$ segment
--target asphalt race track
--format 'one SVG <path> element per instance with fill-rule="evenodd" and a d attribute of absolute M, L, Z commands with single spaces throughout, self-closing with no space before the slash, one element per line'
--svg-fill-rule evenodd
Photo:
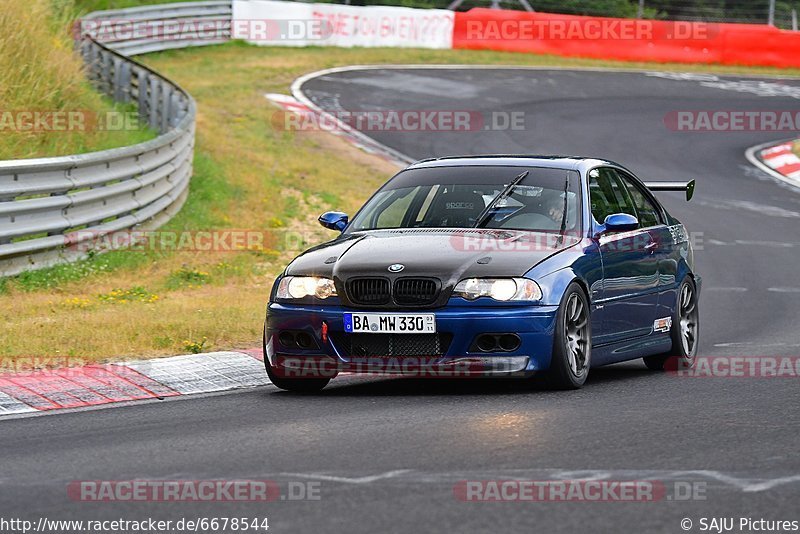
<path fill-rule="evenodd" d="M 479 380 L 443 381 L 352 377 L 338 379 L 319 395 L 299 396 L 268 387 L 248 391 L 0 422 L 0 496 L 6 516 L 58 519 L 172 519 L 206 517 L 269 517 L 270 532 L 479 532 L 645 532 L 682 532 L 681 519 L 691 518 L 696 532 L 703 516 L 797 521 L 800 492 L 799 418 L 800 392 L 797 378 L 690 378 L 646 371 L 641 360 L 593 370 L 584 389 L 571 393 L 531 389 L 517 382 Z M 792 135 L 778 132 L 679 132 L 668 129 L 664 116 L 679 110 L 798 110 L 800 80 L 745 79 L 740 77 L 677 79 L 644 73 L 513 69 L 376 69 L 339 72 L 310 79 L 301 88 L 312 101 L 328 110 L 473 110 L 487 113 L 524 112 L 525 129 L 469 132 L 369 132 L 373 138 L 412 158 L 473 153 L 555 153 L 597 156 L 619 161 L 648 181 L 697 178 L 696 198 L 688 204 L 677 194 L 663 195 L 667 208 L 698 236 L 697 269 L 705 281 L 701 297 L 701 356 L 799 355 L 800 301 L 800 193 L 750 166 L 743 153 L 750 146 Z M 124 480 L 135 479 L 271 479 L 283 487 L 298 481 L 318 482 L 321 499 L 263 504 L 225 503 L 79 502 L 68 497 L 66 487 L 72 480 Z M 656 502 L 462 502 L 454 496 L 454 485 L 463 480 L 548 480 L 585 477 L 612 480 L 654 480 L 666 488 L 667 496 Z M 684 500 L 675 495 L 675 482 L 699 489 L 703 499 Z"/>

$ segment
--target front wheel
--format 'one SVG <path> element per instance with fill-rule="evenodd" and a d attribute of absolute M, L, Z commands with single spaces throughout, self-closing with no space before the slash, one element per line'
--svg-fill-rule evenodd
<path fill-rule="evenodd" d="M 591 325 L 588 299 L 580 285 L 574 282 L 567 287 L 558 309 L 552 357 L 550 367 L 546 374 L 547 383 L 559 389 L 579 389 L 585 382 L 589 373 L 591 357 Z"/>
<path fill-rule="evenodd" d="M 682 369 L 690 369 L 695 365 L 699 335 L 699 322 L 698 301 L 696 287 L 692 279 L 688 277 L 682 281 L 678 291 L 678 299 L 673 313 L 671 333 L 672 347 L 669 352 L 643 358 L 645 365 L 652 370 L 663 370 L 670 360 L 670 366 L 674 365 Z"/>
<path fill-rule="evenodd" d="M 289 378 L 280 376 L 280 373 L 270 364 L 266 348 L 266 341 L 265 336 L 262 340 L 265 367 L 267 375 L 272 384 L 283 390 L 301 393 L 310 393 L 320 391 L 330 382 L 330 378 Z"/>

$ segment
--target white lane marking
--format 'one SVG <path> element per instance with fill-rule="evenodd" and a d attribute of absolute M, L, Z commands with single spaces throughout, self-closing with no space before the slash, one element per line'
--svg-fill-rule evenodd
<path fill-rule="evenodd" d="M 755 167 L 750 164 L 745 165 L 738 165 L 744 176 L 749 178 L 753 178 L 760 181 L 768 182 L 789 188 L 790 186 L 783 182 L 776 182 L 774 178 L 760 169 Z"/>
<path fill-rule="evenodd" d="M 744 492 L 759 492 L 768 490 L 778 486 L 795 482 L 800 481 L 800 475 L 793 475 L 789 476 L 757 481 L 739 478 L 716 471 L 712 470 L 687 470 L 671 472 L 666 475 L 660 474 L 660 478 L 678 479 L 688 476 L 699 476 L 714 479 L 739 488 Z M 603 471 L 595 472 L 589 471 L 589 477 L 582 476 L 585 471 L 566 471 L 558 474 L 558 476 L 564 479 L 587 480 L 600 480 L 609 479 L 614 476 L 612 471 Z M 649 471 L 646 473 L 658 473 L 660 472 Z"/>
<path fill-rule="evenodd" d="M 588 481 L 607 480 L 613 475 L 607 471 L 581 470 L 576 471 L 562 471 L 555 474 L 554 478 L 557 478 L 561 480 L 577 480 Z"/>
<path fill-rule="evenodd" d="M 729 242 L 713 239 L 706 239 L 705 243 L 710 245 L 721 246 L 733 246 L 737 245 L 748 246 L 765 246 L 775 248 L 792 248 L 800 246 L 800 243 L 771 241 L 763 240 L 736 240 Z"/>
<path fill-rule="evenodd" d="M 689 475 L 697 475 L 718 480 L 719 481 L 739 488 L 744 492 L 759 492 L 771 489 L 781 485 L 790 484 L 793 482 L 800 482 L 800 475 L 796 475 L 756 481 L 748 479 L 742 479 L 716 471 L 708 470 L 699 470 L 695 471 L 689 471 L 675 472 L 673 475 L 677 477 Z"/>
<path fill-rule="evenodd" d="M 717 343 L 712 346 L 717 347 L 745 347 L 756 346 L 762 348 L 785 347 L 800 347 L 800 344 L 779 342 L 767 343 L 745 342 L 728 342 L 726 343 Z"/>
<path fill-rule="evenodd" d="M 695 199 L 693 202 L 698 205 L 717 209 L 741 211 L 746 210 L 763 216 L 767 216 L 785 218 L 800 218 L 800 212 L 785 209 L 775 206 L 748 201 L 740 200 L 705 200 Z"/>
<path fill-rule="evenodd" d="M 404 474 L 411 472 L 411 470 L 401 469 L 373 475 L 355 478 L 314 473 L 282 473 L 282 475 L 293 477 L 321 480 L 351 484 L 368 484 L 380 480 L 397 477 Z"/>
<path fill-rule="evenodd" d="M 733 292 L 740 293 L 750 291 L 750 289 L 745 287 L 704 287 L 702 292 Z M 774 293 L 792 293 L 790 294 L 800 293 L 800 287 L 768 287 L 766 291 Z"/>
<path fill-rule="evenodd" d="M 743 287 L 710 287 L 706 288 L 703 288 L 703 291 L 718 291 L 739 292 L 747 292 L 749 288 Z"/>
<path fill-rule="evenodd" d="M 764 97 L 786 97 L 800 99 L 800 87 L 760 80 L 741 80 L 701 81 L 701 86 L 743 93 L 750 93 Z"/>
<path fill-rule="evenodd" d="M 800 480 L 800 475 L 794 475 L 794 476 L 775 479 L 756 484 L 751 484 L 747 487 L 742 490 L 748 492 L 758 492 L 767 490 L 780 485 L 786 484 Z"/>
<path fill-rule="evenodd" d="M 684 480 L 688 478 L 714 480 L 747 493 L 758 493 L 800 482 L 800 474 L 779 475 L 773 478 L 765 477 L 745 477 L 713 470 L 634 470 L 558 469 L 539 468 L 535 469 L 511 469 L 484 471 L 428 472 L 406 469 L 395 470 L 368 476 L 356 477 L 323 473 L 280 473 L 281 477 L 310 479 L 349 484 L 368 484 L 384 482 L 410 482 L 439 483 L 457 482 L 461 480 L 603 480 Z"/>
<path fill-rule="evenodd" d="M 718 76 L 711 74 L 698 73 L 680 72 L 657 72 L 647 72 L 645 76 L 653 77 L 657 77 L 671 80 L 682 81 L 705 81 L 712 82 L 720 80 Z"/>
<path fill-rule="evenodd" d="M 740 240 L 729 242 L 713 239 L 707 239 L 704 244 L 716 246 L 734 246 L 738 245 L 743 246 L 762 246 L 774 248 L 792 248 L 799 247 L 800 243 L 786 242 L 764 241 Z"/>
<path fill-rule="evenodd" d="M 765 246 L 781 248 L 791 248 L 795 246 L 795 243 L 787 242 L 780 242 L 761 240 L 736 240 L 734 243 L 738 245 L 755 246 L 753 245 L 761 246 Z"/>
<path fill-rule="evenodd" d="M 779 293 L 800 293 L 800 288 L 796 287 L 768 287 L 767 291 Z"/>

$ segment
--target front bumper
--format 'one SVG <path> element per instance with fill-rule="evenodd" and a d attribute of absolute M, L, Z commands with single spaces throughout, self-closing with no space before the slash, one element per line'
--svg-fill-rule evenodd
<path fill-rule="evenodd" d="M 269 304 L 265 326 L 265 356 L 273 367 L 283 369 L 289 374 L 324 368 L 326 373 L 346 372 L 435 376 L 455 376 L 528 374 L 549 368 L 558 306 L 518 306 L 508 307 L 486 306 L 457 306 L 428 310 L 408 310 L 409 313 L 435 313 L 437 332 L 448 339 L 440 354 L 424 355 L 351 354 L 343 345 L 344 327 L 343 313 L 348 312 L 369 312 L 380 313 L 386 310 L 356 310 L 338 306 L 292 305 L 274 302 Z M 484 352 L 478 350 L 474 343 L 477 336 L 486 333 L 516 333 L 520 340 L 519 347 L 512 351 Z M 305 332 L 313 338 L 313 346 L 307 348 L 287 347 L 280 342 L 279 333 L 284 331 Z"/>

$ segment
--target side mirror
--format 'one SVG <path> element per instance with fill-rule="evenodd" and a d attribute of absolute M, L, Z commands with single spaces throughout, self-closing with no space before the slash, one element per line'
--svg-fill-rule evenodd
<path fill-rule="evenodd" d="M 319 216 L 318 221 L 324 227 L 328 229 L 342 231 L 344 230 L 348 223 L 348 215 L 342 212 L 330 211 Z"/>
<path fill-rule="evenodd" d="M 635 216 L 624 213 L 618 213 L 609 215 L 606 217 L 601 230 L 598 234 L 602 234 L 610 232 L 622 232 L 634 230 L 639 227 L 639 221 Z"/>

